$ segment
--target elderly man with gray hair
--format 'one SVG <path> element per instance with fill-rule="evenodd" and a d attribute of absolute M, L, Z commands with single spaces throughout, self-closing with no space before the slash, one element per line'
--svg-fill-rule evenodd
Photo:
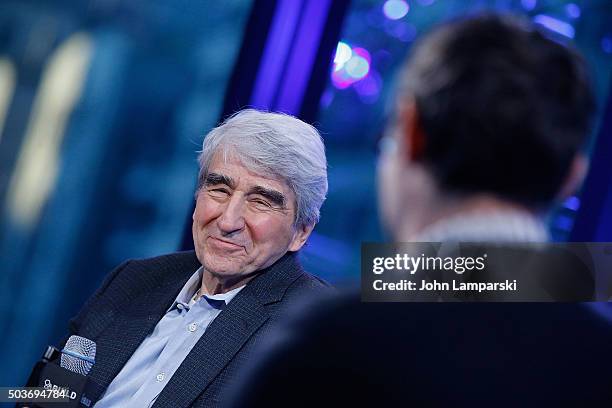
<path fill-rule="evenodd" d="M 248 109 L 237 113 L 206 135 L 199 159 L 200 171 L 192 229 L 195 251 L 181 252 L 149 259 L 127 261 L 111 272 L 100 287 L 70 324 L 70 335 L 78 335 L 96 343 L 95 363 L 88 375 L 91 381 L 99 385 L 98 391 L 87 397 L 98 407 L 128 406 L 133 407 L 200 407 L 217 405 L 220 394 L 233 379 L 273 322 L 281 317 L 298 298 L 325 292 L 328 284 L 302 270 L 296 257 L 319 219 L 319 211 L 327 192 L 327 165 L 322 139 L 315 128 L 289 115 L 263 112 Z"/>

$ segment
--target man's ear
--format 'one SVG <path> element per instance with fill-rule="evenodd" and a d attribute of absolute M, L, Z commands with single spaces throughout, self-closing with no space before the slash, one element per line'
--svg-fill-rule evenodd
<path fill-rule="evenodd" d="M 413 99 L 408 99 L 410 100 L 403 101 L 399 109 L 400 117 L 400 126 L 401 136 L 403 139 L 401 144 L 404 146 L 404 150 L 403 154 L 406 154 L 406 158 L 413 162 L 421 161 L 424 155 L 425 145 L 425 135 L 423 131 L 417 106 Z"/>
<path fill-rule="evenodd" d="M 589 158 L 583 153 L 578 153 L 574 156 L 565 180 L 557 196 L 557 200 L 563 201 L 575 193 L 581 186 L 587 174 L 589 166 Z"/>
<path fill-rule="evenodd" d="M 313 230 L 315 225 L 314 224 L 310 225 L 305 225 L 298 227 L 295 232 L 292 240 L 289 246 L 288 251 L 295 252 L 302 248 L 309 236 Z"/>

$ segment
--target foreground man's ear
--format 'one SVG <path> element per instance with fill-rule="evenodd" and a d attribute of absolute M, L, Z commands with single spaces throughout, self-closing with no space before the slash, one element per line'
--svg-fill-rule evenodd
<path fill-rule="evenodd" d="M 314 228 L 315 224 L 311 225 L 305 225 L 298 227 L 295 232 L 292 240 L 289 246 L 288 251 L 294 252 L 299 250 L 305 243 Z"/>
<path fill-rule="evenodd" d="M 425 147 L 425 135 L 423 131 L 417 106 L 414 99 L 407 99 L 402 102 L 399 109 L 400 123 L 400 129 L 402 140 L 399 146 L 403 146 L 401 154 L 410 161 L 413 162 L 418 162 L 423 158 Z"/>
<path fill-rule="evenodd" d="M 570 166 L 567 176 L 557 195 L 557 200 L 563 201 L 575 193 L 581 186 L 587 174 L 589 166 L 589 158 L 583 153 L 577 153 L 574 157 Z"/>

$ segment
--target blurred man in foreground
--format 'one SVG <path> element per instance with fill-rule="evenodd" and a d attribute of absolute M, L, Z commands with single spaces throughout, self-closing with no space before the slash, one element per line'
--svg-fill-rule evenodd
<path fill-rule="evenodd" d="M 593 106 L 584 66 L 576 53 L 550 40 L 532 26 L 510 17 L 479 16 L 441 26 L 417 44 L 405 68 L 394 129 L 385 139 L 379 177 L 380 199 L 385 222 L 396 241 L 471 241 L 514 242 L 546 241 L 547 235 L 538 214 L 557 198 L 572 192 L 583 176 L 585 164 L 579 153 L 587 135 Z M 612 364 L 612 328 L 578 304 L 478 303 L 361 303 L 356 295 L 319 304 L 315 312 L 289 323 L 279 334 L 268 357 L 252 370 L 243 387 L 231 393 L 237 397 L 233 406 L 264 407 L 291 400 L 298 393 L 303 406 L 327 405 L 332 406 L 587 406 L 612 400 L 609 374 L 600 374 Z"/>
<path fill-rule="evenodd" d="M 95 363 L 88 377 L 101 386 L 101 395 L 88 395 L 99 407 L 198 406 L 216 406 L 219 396 L 251 356 L 253 345 L 265 338 L 270 326 L 301 296 L 312 296 L 325 291 L 328 284 L 301 270 L 297 254 L 318 221 L 320 208 L 327 192 L 327 173 L 324 147 L 320 136 L 314 127 L 288 115 L 246 110 L 234 115 L 206 136 L 200 156 L 199 183 L 192 226 L 195 251 L 177 253 L 144 260 L 127 261 L 112 272 L 70 325 L 70 334 L 86 338 L 96 343 Z"/>
<path fill-rule="evenodd" d="M 505 242 L 546 241 L 547 233 L 539 216 L 557 199 L 566 197 L 574 192 L 585 175 L 586 159 L 580 152 L 588 136 L 593 108 L 593 97 L 583 61 L 575 52 L 546 38 L 526 22 L 483 18 L 441 26 L 417 44 L 403 70 L 398 97 L 395 124 L 383 139 L 379 179 L 380 201 L 384 223 L 397 241 L 486 241 Z"/>

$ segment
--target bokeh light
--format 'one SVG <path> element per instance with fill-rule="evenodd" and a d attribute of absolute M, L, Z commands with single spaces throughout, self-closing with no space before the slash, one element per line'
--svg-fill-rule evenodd
<path fill-rule="evenodd" d="M 579 6 L 574 3 L 570 3 L 565 6 L 565 8 L 566 12 L 569 18 L 575 19 L 579 18 L 581 14 L 581 10 Z"/>
<path fill-rule="evenodd" d="M 351 77 L 358 80 L 364 78 L 368 73 L 370 69 L 370 64 L 371 58 L 369 52 L 363 48 L 353 48 L 353 55 L 349 61 L 345 64 L 347 73 Z"/>
<path fill-rule="evenodd" d="M 547 15 L 541 14 L 534 17 L 533 21 L 537 24 L 541 25 L 550 30 L 569 38 L 574 38 L 575 31 L 572 25 Z"/>
<path fill-rule="evenodd" d="M 369 52 L 364 48 L 360 47 L 357 47 L 352 50 L 354 54 L 363 58 L 367 61 L 368 65 L 371 63 L 371 56 Z"/>
<path fill-rule="evenodd" d="M 563 205 L 565 207 L 574 211 L 578 210 L 580 206 L 580 200 L 577 196 L 572 196 L 567 199 L 566 200 Z"/>
<path fill-rule="evenodd" d="M 373 70 L 370 70 L 369 74 L 362 80 L 355 83 L 354 87 L 360 99 L 363 103 L 370 104 L 376 103 L 379 97 L 382 86 L 382 79 L 380 74 Z"/>
<path fill-rule="evenodd" d="M 370 71 L 371 57 L 369 52 L 365 49 L 360 47 L 352 48 L 346 42 L 339 42 L 336 51 L 334 59 L 334 68 L 331 76 L 333 85 L 339 89 L 344 89 L 348 87 L 352 84 L 365 78 Z"/>
<path fill-rule="evenodd" d="M 359 56 L 353 56 L 346 64 L 346 71 L 349 76 L 355 79 L 362 79 L 368 74 L 369 70 L 369 63 L 363 57 Z"/>
<path fill-rule="evenodd" d="M 387 0 L 383 6 L 383 12 L 387 18 L 393 20 L 397 20 L 403 18 L 407 14 L 409 10 L 409 6 L 407 2 L 403 0 Z"/>
<path fill-rule="evenodd" d="M 333 85 L 337 88 L 340 89 L 345 89 L 349 87 L 354 81 L 354 79 L 350 78 L 346 72 L 346 71 L 342 69 L 337 71 L 333 71 L 331 76 Z"/>
<path fill-rule="evenodd" d="M 349 45 L 341 41 L 338 43 L 334 59 L 334 70 L 336 71 L 342 69 L 345 63 L 351 59 L 352 55 L 352 51 Z"/>
<path fill-rule="evenodd" d="M 537 0 L 521 0 L 521 4 L 524 9 L 528 11 L 529 11 L 533 10 L 536 6 L 537 4 Z"/>

